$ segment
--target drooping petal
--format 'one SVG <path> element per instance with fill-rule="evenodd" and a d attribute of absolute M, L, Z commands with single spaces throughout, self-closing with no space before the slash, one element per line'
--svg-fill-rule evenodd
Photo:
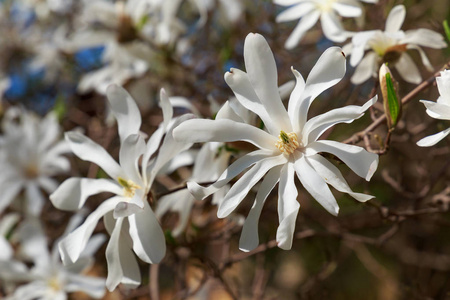
<path fill-rule="evenodd" d="M 122 225 L 124 218 L 118 218 L 108 244 L 105 252 L 108 269 L 108 275 L 106 281 L 106 286 L 109 291 L 113 291 L 120 282 L 130 287 L 137 287 L 140 283 L 141 279 L 139 267 L 135 257 L 130 248 L 129 243 L 126 238 L 125 233 L 122 229 Z"/>
<path fill-rule="evenodd" d="M 281 130 L 291 131 L 291 125 L 286 110 L 283 105 L 278 90 L 278 79 L 276 63 L 272 52 L 267 42 L 262 35 L 250 33 L 246 37 L 244 45 L 244 59 L 248 78 L 256 94 L 265 108 L 267 112 L 270 112 L 270 117 L 277 128 L 277 133 Z"/>
<path fill-rule="evenodd" d="M 71 233 L 64 238 L 59 244 L 59 249 L 63 262 L 66 264 L 75 262 L 79 258 L 81 253 L 86 246 L 88 241 L 94 230 L 100 218 L 104 216 L 108 212 L 113 210 L 115 206 L 119 203 L 121 198 L 117 197 L 113 197 L 105 201 L 96 208 L 86 219 L 84 223 Z"/>
<path fill-rule="evenodd" d="M 209 142 L 211 141 L 220 142 L 245 141 L 253 144 L 260 148 L 270 150 L 276 150 L 275 145 L 277 141 L 277 138 L 262 130 L 253 126 L 229 120 L 216 120 L 195 119 L 191 120 L 188 120 L 180 124 L 173 132 L 175 139 L 181 142 L 188 142 L 192 143 L 199 142 Z"/>
<path fill-rule="evenodd" d="M 334 42 L 344 42 L 347 38 L 348 37 L 345 32 L 340 21 L 334 12 L 323 12 L 320 17 L 322 29 L 325 36 L 325 37 Z"/>
<path fill-rule="evenodd" d="M 144 208 L 139 212 L 128 217 L 130 225 L 130 235 L 133 241 L 133 249 L 139 258 L 148 263 L 159 263 L 164 258 L 166 250 L 165 237 L 161 227 L 154 213 L 150 207 L 147 201 L 144 201 Z"/>
<path fill-rule="evenodd" d="M 232 187 L 223 200 L 219 205 L 217 214 L 219 218 L 223 218 L 229 215 L 240 203 L 248 193 L 253 186 L 272 168 L 281 164 L 286 163 L 286 158 L 283 153 L 279 155 L 267 158 L 257 162 L 254 166 L 243 175 Z"/>
<path fill-rule="evenodd" d="M 443 139 L 450 134 L 450 128 L 447 128 L 446 130 L 439 132 L 430 136 L 428 136 L 422 139 L 417 142 L 417 145 L 423 147 L 429 147 L 433 146 L 439 142 Z"/>
<path fill-rule="evenodd" d="M 402 53 L 402 54 L 399 59 L 395 65 L 395 67 L 403 79 L 409 83 L 418 84 L 420 83 L 422 79 L 419 70 L 414 62 L 411 58 L 407 53 Z"/>
<path fill-rule="evenodd" d="M 315 11 L 312 11 L 308 14 L 302 17 L 290 35 L 285 43 L 285 48 L 288 49 L 292 49 L 297 46 L 303 37 L 306 32 L 316 24 L 320 17 L 320 12 L 317 10 L 313 10 Z"/>
<path fill-rule="evenodd" d="M 248 214 L 243 226 L 239 242 L 239 249 L 242 251 L 247 252 L 252 250 L 258 246 L 259 242 L 258 228 L 258 224 L 262 209 L 265 202 L 268 196 L 279 180 L 280 176 L 280 171 L 283 166 L 279 166 L 271 169 L 266 175 L 263 180 L 257 193 L 255 201 Z"/>
<path fill-rule="evenodd" d="M 405 18 L 406 14 L 406 10 L 404 5 L 397 5 L 391 10 L 386 20 L 385 31 L 393 33 L 398 32 L 401 28 Z"/>
<path fill-rule="evenodd" d="M 331 192 L 327 184 L 323 178 L 319 176 L 315 170 L 312 167 L 305 156 L 300 157 L 302 158 L 297 159 L 294 165 L 295 170 L 298 177 L 301 183 L 304 187 L 315 200 L 319 202 L 329 213 L 336 216 L 339 211 L 339 207 L 334 196 Z"/>
<path fill-rule="evenodd" d="M 317 140 L 326 130 L 335 125 L 341 123 L 350 123 L 364 115 L 364 112 L 372 106 L 377 100 L 377 95 L 364 104 L 363 106 L 359 106 L 351 105 L 331 110 L 325 113 L 312 118 L 308 120 L 304 127 L 302 135 L 303 135 L 303 144 L 306 145 L 312 142 Z"/>
<path fill-rule="evenodd" d="M 450 120 L 450 106 L 448 105 L 426 100 L 421 100 L 420 102 L 424 104 L 427 109 L 426 111 L 428 115 L 432 117 L 432 118 L 444 120 Z"/>
<path fill-rule="evenodd" d="M 122 171 L 119 165 L 110 155 L 105 149 L 87 137 L 82 134 L 78 132 L 65 132 L 65 138 L 73 152 L 81 159 L 87 161 L 92 162 L 96 164 L 101 168 L 112 178 L 116 179 L 122 175 Z"/>
<path fill-rule="evenodd" d="M 294 115 L 297 116 L 297 122 L 294 126 L 294 131 L 299 133 L 306 121 L 309 108 L 315 98 L 324 91 L 338 83 L 342 79 L 345 74 L 346 68 L 346 60 L 341 48 L 337 47 L 330 47 L 322 54 L 311 71 L 306 81 L 305 88 L 300 101 L 296 105 L 294 111 Z"/>
<path fill-rule="evenodd" d="M 305 2 L 294 6 L 292 6 L 288 8 L 279 14 L 278 14 L 276 18 L 276 22 L 280 23 L 281 22 L 286 22 L 290 21 L 297 20 L 311 12 L 311 11 L 315 9 L 315 5 L 311 2 Z"/>
<path fill-rule="evenodd" d="M 437 86 L 440 96 L 437 101 L 437 103 L 445 104 L 449 106 L 450 106 L 450 70 L 445 70 L 441 72 L 440 71 L 440 76 L 436 77 L 436 80 Z"/>
<path fill-rule="evenodd" d="M 281 171 L 278 195 L 278 209 L 279 221 L 280 223 L 277 230 L 276 239 L 279 248 L 286 250 L 292 249 L 293 236 L 295 229 L 296 220 L 300 205 L 297 199 L 298 191 L 295 185 L 294 179 L 295 173 L 294 165 L 291 163 L 287 163 Z"/>
<path fill-rule="evenodd" d="M 194 182 L 188 182 L 187 186 L 189 190 L 196 199 L 202 200 L 214 193 L 220 189 L 227 184 L 231 180 L 238 175 L 244 170 L 261 160 L 265 159 L 274 155 L 274 153 L 262 150 L 258 150 L 247 154 L 237 160 L 228 167 L 221 175 L 216 182 L 211 185 L 207 187 L 203 187 L 198 184 Z"/>
<path fill-rule="evenodd" d="M 277 126 L 273 122 L 265 108 L 256 94 L 251 84 L 247 74 L 241 70 L 232 68 L 230 72 L 226 72 L 224 76 L 226 82 L 233 91 L 239 103 L 247 109 L 253 112 L 259 116 L 264 123 L 270 133 L 275 134 L 279 133 Z"/>
<path fill-rule="evenodd" d="M 329 140 L 319 140 L 308 145 L 307 155 L 322 152 L 330 153 L 334 155 L 344 162 L 349 168 L 359 176 L 369 181 L 376 170 L 378 165 L 378 155 L 369 152 L 360 146 L 349 145 Z"/>
<path fill-rule="evenodd" d="M 378 55 L 374 52 L 369 52 L 362 60 L 356 68 L 351 78 L 351 82 L 356 85 L 360 84 L 372 77 L 376 77 L 376 74 L 378 66 Z"/>
<path fill-rule="evenodd" d="M 66 180 L 59 186 L 55 192 L 50 195 L 50 199 L 53 205 L 58 209 L 71 211 L 79 209 L 83 206 L 88 197 L 103 192 L 110 192 L 116 194 L 122 194 L 122 188 L 115 183 L 113 180 L 103 179 L 79 178 L 73 177 Z"/>
<path fill-rule="evenodd" d="M 321 156 L 317 154 L 317 155 L 308 156 L 308 161 L 315 170 L 325 181 L 327 183 L 333 186 L 337 190 L 344 193 L 347 193 L 358 201 L 363 202 L 367 201 L 375 197 L 361 193 L 357 193 L 353 192 L 339 170 L 339 169 L 326 159 Z"/>
<path fill-rule="evenodd" d="M 129 135 L 134 134 L 138 134 L 141 124 L 141 115 L 138 107 L 136 103 L 126 90 L 115 84 L 111 84 L 107 89 L 106 93 L 113 113 L 117 121 L 118 125 L 118 130 L 121 142 L 123 142 Z"/>
<path fill-rule="evenodd" d="M 421 47 L 414 45 L 407 45 L 407 49 L 414 49 L 418 51 L 421 58 L 422 62 L 426 68 L 429 72 L 432 72 L 434 69 L 426 54 Z"/>

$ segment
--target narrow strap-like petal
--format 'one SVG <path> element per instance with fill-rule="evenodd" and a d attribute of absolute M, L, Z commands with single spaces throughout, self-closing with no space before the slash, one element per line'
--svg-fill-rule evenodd
<path fill-rule="evenodd" d="M 334 141 L 326 140 L 319 140 L 308 145 L 307 153 L 309 150 L 311 154 L 315 154 L 321 152 L 331 153 L 337 157 L 341 160 L 354 172 L 359 176 L 369 181 L 372 176 L 376 170 L 378 165 L 378 155 L 371 153 L 367 151 L 363 148 L 358 146 L 350 145 L 345 144 Z"/>
<path fill-rule="evenodd" d="M 136 104 L 134 100 L 125 89 L 117 85 L 113 84 L 107 88 L 107 97 L 109 101 L 112 111 L 117 121 L 118 125 L 118 129 L 121 142 L 122 142 L 131 134 L 138 134 L 141 124 L 141 115 L 139 109 Z"/>
<path fill-rule="evenodd" d="M 360 62 L 357 66 L 351 78 L 351 82 L 356 85 L 360 84 L 372 77 L 376 77 L 376 75 L 378 67 L 378 55 L 374 52 L 372 51 L 367 53 L 367 54 Z"/>
<path fill-rule="evenodd" d="M 256 94 L 265 108 L 267 112 L 270 112 L 270 117 L 273 121 L 274 125 L 278 127 L 277 132 L 281 130 L 291 131 L 291 125 L 286 110 L 283 105 L 278 90 L 278 79 L 276 63 L 272 52 L 267 42 L 262 35 L 250 33 L 245 39 L 244 48 L 244 57 L 247 74 L 250 82 Z"/>
<path fill-rule="evenodd" d="M 429 147 L 433 146 L 439 142 L 443 139 L 450 134 L 450 128 L 447 128 L 446 130 L 439 132 L 430 136 L 428 136 L 422 139 L 417 142 L 417 145 L 423 147 Z"/>
<path fill-rule="evenodd" d="M 283 166 L 279 166 L 271 169 L 266 175 L 261 183 L 257 193 L 255 201 L 248 214 L 243 226 L 239 242 L 239 250 L 246 252 L 251 251 L 257 247 L 259 243 L 258 224 L 262 209 L 265 202 L 268 196 L 275 186 L 279 180 L 280 176 L 280 171 Z"/>
<path fill-rule="evenodd" d="M 450 120 L 450 106 L 448 105 L 426 100 L 421 100 L 420 102 L 424 104 L 427 109 L 426 111 L 428 115 L 432 117 L 432 118 L 444 120 Z"/>
<path fill-rule="evenodd" d="M 331 214 L 336 216 L 339 211 L 339 207 L 325 180 L 317 174 L 317 173 L 312 167 L 304 155 L 295 162 L 294 167 L 297 175 L 300 181 L 304 187 L 313 198 L 317 201 Z"/>
<path fill-rule="evenodd" d="M 277 230 L 276 239 L 279 248 L 286 250 L 290 250 L 292 246 L 293 238 L 297 216 L 300 208 L 300 204 L 297 200 L 298 191 L 294 181 L 295 177 L 295 171 L 293 163 L 287 163 L 281 171 L 278 195 L 278 205 L 279 225 Z"/>
<path fill-rule="evenodd" d="M 278 14 L 276 18 L 276 22 L 280 23 L 281 22 L 288 22 L 290 21 L 297 20 L 311 12 L 315 7 L 314 3 L 310 2 L 304 2 L 299 4 L 288 8 L 279 14 Z"/>
<path fill-rule="evenodd" d="M 386 20 L 385 31 L 394 33 L 400 30 L 404 21 L 406 14 L 406 10 L 404 5 L 397 5 L 391 10 Z"/>
<path fill-rule="evenodd" d="M 395 65 L 395 67 L 403 79 L 409 83 L 418 84 L 422 81 L 422 76 L 421 78 L 420 72 L 415 63 L 410 56 L 406 53 L 402 53 L 402 54 L 399 59 Z"/>
<path fill-rule="evenodd" d="M 320 17 L 320 11 L 316 10 L 313 10 L 308 14 L 302 17 L 286 41 L 284 45 L 286 49 L 292 49 L 296 47 L 300 42 L 306 32 L 316 24 Z"/>

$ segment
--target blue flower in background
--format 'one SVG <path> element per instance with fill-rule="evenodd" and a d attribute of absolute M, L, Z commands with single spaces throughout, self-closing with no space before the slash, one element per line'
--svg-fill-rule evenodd
<path fill-rule="evenodd" d="M 105 47 L 103 46 L 104 45 L 100 46 L 89 48 L 84 49 L 77 52 L 75 54 L 74 58 L 77 65 L 81 70 L 81 71 L 86 72 L 94 70 L 99 68 L 103 65 L 102 58 Z"/>

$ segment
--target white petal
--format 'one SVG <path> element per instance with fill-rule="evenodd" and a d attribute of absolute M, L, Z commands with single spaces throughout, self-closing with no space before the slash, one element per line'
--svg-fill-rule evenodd
<path fill-rule="evenodd" d="M 395 67 L 403 79 L 409 83 L 418 84 L 420 83 L 422 79 L 419 70 L 414 62 L 411 58 L 407 53 L 403 53 L 400 57 L 400 58 L 395 65 Z"/>
<path fill-rule="evenodd" d="M 0 255 L 0 261 L 7 261 L 13 258 L 14 251 L 12 247 L 6 239 L 2 236 L 0 236 L 0 250 L 1 248 Z M 0 276 L 2 272 L 3 271 L 0 271 Z"/>
<path fill-rule="evenodd" d="M 164 258 L 166 250 L 165 237 L 161 227 L 152 210 L 147 202 L 144 202 L 144 209 L 133 215 L 129 216 L 130 230 L 130 234 L 133 241 L 133 249 L 139 258 L 148 263 L 159 263 Z"/>
<path fill-rule="evenodd" d="M 50 195 L 50 199 L 55 207 L 62 210 L 67 210 L 71 211 L 79 209 L 83 206 L 87 198 L 93 195 L 103 192 L 111 192 L 117 194 L 122 194 L 122 188 L 117 185 L 114 181 L 106 179 L 77 178 L 76 178 L 72 177 L 63 182 L 57 189 L 55 192 Z"/>
<path fill-rule="evenodd" d="M 294 111 L 298 119 L 296 124 L 294 124 L 294 132 L 300 132 L 304 124 L 305 124 L 309 108 L 315 98 L 324 91 L 338 83 L 342 79 L 345 74 L 346 68 L 346 60 L 341 48 L 337 47 L 330 47 L 322 54 L 312 69 L 306 81 L 305 88 L 301 99 L 297 104 Z"/>
<path fill-rule="evenodd" d="M 450 106 L 448 105 L 430 101 L 423 100 L 419 101 L 424 104 L 427 109 L 426 111 L 428 115 L 432 117 L 432 118 L 444 120 L 450 120 Z"/>
<path fill-rule="evenodd" d="M 281 171 L 278 195 L 278 209 L 279 221 L 280 223 L 277 230 L 276 239 L 279 248 L 286 250 L 291 249 L 292 245 L 298 211 L 299 211 L 300 205 L 297 199 L 298 192 L 294 180 L 295 172 L 293 164 L 287 163 Z"/>
<path fill-rule="evenodd" d="M 289 6 L 294 5 L 300 3 L 305 0 L 273 0 L 273 3 L 278 5 L 285 6 Z"/>
<path fill-rule="evenodd" d="M 175 237 L 179 236 L 184 230 L 188 222 L 191 211 L 195 200 L 191 194 L 188 189 L 183 189 L 162 197 L 158 201 L 158 205 L 155 214 L 160 217 L 168 211 L 178 212 L 179 216 L 178 224 L 176 226 L 172 231 L 172 235 Z"/>
<path fill-rule="evenodd" d="M 273 168 L 267 173 L 262 182 L 258 190 L 255 201 L 248 214 L 243 226 L 239 242 L 239 249 L 242 251 L 247 252 L 252 250 L 258 246 L 259 242 L 258 228 L 258 224 L 261 212 L 264 204 L 268 196 L 279 180 L 280 176 L 280 171 L 283 166 L 279 166 Z"/>
<path fill-rule="evenodd" d="M 146 150 L 142 159 L 142 167 L 144 171 L 145 169 L 149 164 L 150 159 L 159 147 L 161 143 L 161 141 L 165 133 L 165 127 L 160 125 L 156 131 L 155 131 L 147 142 Z M 144 172 L 144 182 L 148 183 L 148 180 L 146 172 Z"/>
<path fill-rule="evenodd" d="M 336 216 L 339 211 L 339 207 L 337 203 L 335 198 L 331 192 L 327 184 L 322 177 L 320 177 L 307 160 L 305 156 L 303 156 L 295 162 L 294 167 L 298 177 L 301 183 L 314 199 L 320 203 L 329 213 Z"/>
<path fill-rule="evenodd" d="M 276 22 L 280 23 L 281 22 L 286 22 L 296 20 L 306 15 L 315 9 L 315 5 L 313 3 L 309 2 L 304 2 L 299 4 L 288 8 L 279 14 L 276 18 Z"/>
<path fill-rule="evenodd" d="M 59 182 L 52 178 L 44 176 L 39 176 L 41 177 L 36 178 L 36 180 L 41 188 L 47 193 L 50 194 L 52 193 L 58 188 Z"/>
<path fill-rule="evenodd" d="M 370 107 L 377 101 L 377 95 L 375 97 L 366 102 L 363 106 L 359 106 L 351 105 L 331 110 L 325 113 L 312 118 L 308 120 L 304 127 L 303 132 L 303 144 L 306 145 L 312 142 L 317 140 L 326 130 L 335 125 L 341 123 L 350 123 L 364 115 L 364 112 Z"/>
<path fill-rule="evenodd" d="M 226 101 L 218 111 L 216 115 L 215 119 L 229 119 L 238 122 L 244 122 L 244 120 L 235 109 L 238 106 L 244 110 L 248 111 L 238 102 L 236 98 L 234 98 L 233 97 L 234 101 L 230 99 L 230 100 Z M 230 73 L 226 72 L 225 76 Z"/>
<path fill-rule="evenodd" d="M 347 35 L 346 35 L 341 23 L 338 18 L 334 12 L 326 12 L 322 13 L 320 18 L 321 20 L 321 24 L 323 32 L 325 36 L 325 37 L 334 42 L 343 42 L 347 39 Z"/>
<path fill-rule="evenodd" d="M 83 160 L 92 162 L 96 164 L 101 168 L 112 178 L 116 179 L 122 175 L 122 171 L 119 165 L 110 155 L 105 149 L 87 137 L 80 133 L 76 132 L 66 132 L 65 135 L 66 140 L 69 144 L 72 150 L 79 158 Z"/>
<path fill-rule="evenodd" d="M 262 35 L 250 33 L 246 37 L 244 45 L 244 57 L 247 74 L 253 88 L 256 94 L 265 108 L 267 112 L 270 112 L 270 117 L 273 121 L 274 125 L 278 127 L 278 132 L 283 129 L 290 132 L 291 130 L 291 125 L 286 110 L 283 105 L 278 90 L 278 79 L 276 63 L 272 52 L 267 42 Z"/>
<path fill-rule="evenodd" d="M 188 182 L 187 186 L 189 190 L 196 199 L 202 200 L 214 193 L 220 189 L 224 186 L 232 179 L 238 175 L 244 170 L 261 160 L 265 159 L 274 155 L 274 153 L 261 150 L 258 150 L 245 155 L 237 160 L 228 167 L 221 175 L 217 181 L 213 184 L 207 187 L 203 187 L 193 182 Z"/>
<path fill-rule="evenodd" d="M 0 212 L 1 212 L 12 202 L 22 189 L 23 187 L 23 182 L 19 181 L 13 181 L 9 182 L 4 182 L 0 185 L 2 190 L 0 194 Z"/>
<path fill-rule="evenodd" d="M 163 115 L 163 120 L 164 128 L 167 128 L 169 124 L 169 123 L 172 119 L 173 115 L 173 110 L 171 102 L 168 97 L 164 89 L 161 89 L 160 92 L 160 105 L 162 109 Z"/>
<path fill-rule="evenodd" d="M 450 106 L 450 70 L 445 70 L 441 72 L 440 71 L 440 76 L 436 77 L 436 81 L 438 89 L 439 92 L 441 96 L 438 98 L 437 102 L 443 104 Z"/>
<path fill-rule="evenodd" d="M 319 19 L 320 15 L 320 11 L 314 10 L 300 19 L 300 20 L 288 38 L 285 44 L 285 48 L 288 49 L 292 49 L 297 46 L 307 31 L 316 24 Z"/>
<path fill-rule="evenodd" d="M 230 72 L 226 72 L 224 76 L 226 83 L 229 85 L 236 97 L 236 98 L 242 106 L 258 115 L 264 123 L 268 129 L 270 133 L 275 134 L 279 133 L 277 126 L 273 122 L 265 108 L 256 94 L 251 84 L 247 74 L 241 70 L 232 68 Z"/>
<path fill-rule="evenodd" d="M 107 89 L 107 97 L 111 106 L 112 111 L 114 115 L 117 120 L 118 125 L 118 129 L 121 142 L 125 140 L 130 134 L 138 134 L 141 124 L 141 117 L 139 109 L 136 103 L 126 90 L 119 86 L 112 83 Z"/>
<path fill-rule="evenodd" d="M 447 47 L 447 45 L 442 35 L 432 30 L 428 29 L 421 28 L 414 30 L 409 30 L 405 32 L 405 37 L 399 42 L 406 44 L 411 44 L 428 47 L 436 49 L 439 49 Z"/>
<path fill-rule="evenodd" d="M 368 41 L 377 33 L 382 34 L 382 32 L 378 30 L 371 30 L 373 31 L 368 31 L 360 32 L 354 35 L 352 39 L 352 45 L 350 63 L 352 67 L 356 66 L 360 62 L 364 55 Z"/>
<path fill-rule="evenodd" d="M 405 18 L 406 12 L 406 8 L 402 5 L 397 5 L 391 10 L 386 20 L 385 31 L 394 33 L 399 31 L 401 28 Z"/>
<path fill-rule="evenodd" d="M 276 166 L 281 164 L 286 163 L 286 158 L 283 153 L 279 155 L 273 157 L 269 157 L 258 162 L 239 179 L 232 187 L 223 200 L 219 205 L 217 214 L 219 218 L 223 218 L 229 215 L 240 203 L 248 193 L 253 186 L 272 168 Z"/>
<path fill-rule="evenodd" d="M 122 218 L 127 217 L 141 211 L 142 209 L 143 208 L 133 203 L 129 203 L 129 202 L 124 201 L 119 203 L 118 203 L 114 209 L 113 213 L 113 217 L 117 219 L 118 218 Z"/>
<path fill-rule="evenodd" d="M 351 82 L 356 85 L 360 84 L 372 77 L 376 77 L 376 73 L 378 68 L 378 55 L 374 52 L 369 52 L 362 60 L 356 68 L 351 78 Z"/>
<path fill-rule="evenodd" d="M 141 156 L 145 152 L 146 148 L 145 142 L 141 136 L 136 134 L 131 134 L 123 140 L 120 149 L 119 157 L 120 165 L 123 171 L 126 175 L 126 180 L 130 179 L 134 182 L 138 184 L 142 181 L 141 176 L 139 171 L 138 162 Z"/>
<path fill-rule="evenodd" d="M 376 170 L 378 165 L 378 155 L 368 152 L 363 148 L 358 146 L 350 145 L 345 144 L 334 141 L 326 140 L 319 140 L 308 145 L 308 150 L 315 150 L 310 154 L 315 154 L 321 152 L 325 152 L 330 153 L 336 156 L 341 160 L 360 177 L 365 178 L 368 182 Z"/>
<path fill-rule="evenodd" d="M 80 291 L 85 293 L 91 297 L 98 299 L 103 297 L 105 293 L 105 281 L 103 278 L 99 278 L 68 273 L 67 276 L 68 281 L 65 286 L 65 292 L 75 292 Z"/>
<path fill-rule="evenodd" d="M 333 8 L 340 16 L 345 17 L 353 18 L 361 16 L 362 12 L 362 7 L 358 6 L 356 0 L 355 2 L 351 2 L 347 3 L 343 2 L 335 2 L 331 4 Z"/>
<path fill-rule="evenodd" d="M 192 143 L 199 142 L 208 142 L 212 141 L 219 142 L 244 141 L 250 142 L 260 148 L 271 150 L 276 150 L 275 143 L 277 142 L 277 138 L 260 129 L 250 125 L 228 120 L 222 120 L 193 119 L 181 123 L 173 132 L 175 139 L 181 142 L 188 142 Z"/>
<path fill-rule="evenodd" d="M 25 192 L 27 199 L 27 212 L 34 216 L 38 216 L 40 214 L 45 203 L 45 199 L 36 182 L 32 181 L 27 181 L 25 187 Z"/>
<path fill-rule="evenodd" d="M 427 56 L 421 47 L 414 45 L 410 45 L 412 44 L 408 45 L 407 44 L 407 49 L 414 49 L 418 51 L 421 58 L 422 62 L 428 71 L 433 72 L 434 69 L 429 60 Z"/>
<path fill-rule="evenodd" d="M 357 193 L 353 192 L 339 170 L 339 169 L 326 159 L 319 155 L 308 156 L 308 161 L 319 175 L 329 184 L 339 191 L 348 194 L 360 202 L 365 202 L 375 197 L 361 193 Z"/>
<path fill-rule="evenodd" d="M 130 248 L 122 230 L 122 226 L 123 218 L 119 218 L 116 222 L 114 229 L 106 249 L 106 257 L 108 269 L 108 275 L 106 281 L 106 286 L 109 291 L 113 291 L 117 286 L 121 282 L 131 287 L 137 287 L 140 283 L 140 272 L 138 264 Z"/>
<path fill-rule="evenodd" d="M 159 152 L 155 162 L 153 166 L 146 171 L 152 171 L 152 175 L 146 174 L 151 178 L 151 182 L 153 179 L 163 166 L 165 165 L 174 157 L 179 153 L 185 151 L 193 145 L 189 142 L 185 141 L 179 141 L 174 138 L 174 129 L 178 127 L 181 124 L 183 124 L 193 117 L 193 115 L 186 114 L 176 118 L 172 124 L 170 125 L 159 150 Z"/>
<path fill-rule="evenodd" d="M 436 134 L 430 135 L 432 136 L 428 136 L 422 139 L 417 142 L 417 145 L 423 147 L 428 147 L 433 146 L 450 134 L 450 128 L 447 129 Z"/>
<path fill-rule="evenodd" d="M 81 253 L 86 246 L 88 241 L 94 230 L 100 218 L 110 211 L 112 211 L 116 205 L 120 202 L 120 197 L 115 197 L 105 201 L 96 208 L 87 218 L 83 224 L 63 239 L 59 244 L 59 249 L 62 259 L 65 264 L 75 262 L 79 258 Z"/>
<path fill-rule="evenodd" d="M 291 92 L 288 105 L 288 113 L 291 120 L 296 120 L 297 117 L 295 109 L 298 105 L 301 105 L 297 102 L 300 102 L 304 90 L 305 84 L 305 82 L 301 74 L 296 70 L 292 67 L 291 66 L 291 70 L 294 75 L 296 79 L 296 83 L 293 91 Z"/>

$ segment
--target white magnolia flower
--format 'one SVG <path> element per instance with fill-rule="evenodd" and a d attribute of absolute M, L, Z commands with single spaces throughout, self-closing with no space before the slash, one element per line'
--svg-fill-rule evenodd
<path fill-rule="evenodd" d="M 441 76 L 436 78 L 437 85 L 440 96 L 436 102 L 429 101 L 425 100 L 420 101 L 425 105 L 427 114 L 433 118 L 443 120 L 450 120 L 450 70 L 445 70 L 441 72 Z M 436 144 L 450 134 L 450 127 L 438 133 L 427 137 L 426 137 L 417 142 L 417 145 L 424 147 L 428 147 L 432 146 Z"/>
<path fill-rule="evenodd" d="M 257 182 L 264 177 L 253 205 L 244 225 L 239 247 L 246 252 L 254 248 L 259 244 L 257 225 L 263 204 L 272 189 L 279 182 L 278 202 L 279 224 L 276 238 L 280 249 L 291 249 L 296 218 L 300 205 L 297 200 L 298 192 L 294 182 L 295 173 L 308 192 L 331 214 L 337 215 L 339 207 L 327 184 L 331 185 L 338 190 L 347 193 L 359 201 L 366 201 L 374 197 L 367 195 L 353 192 L 338 169 L 318 153 L 324 152 L 333 154 L 346 164 L 358 175 L 369 181 L 378 166 L 378 156 L 357 146 L 343 144 L 335 141 L 318 140 L 322 133 L 332 126 L 339 123 L 349 123 L 358 118 L 376 101 L 376 97 L 370 100 L 364 106 L 349 106 L 332 110 L 307 121 L 307 115 L 310 104 L 320 94 L 340 81 L 345 73 L 345 58 L 338 47 L 329 48 L 320 58 L 310 73 L 306 83 L 297 71 L 293 70 L 297 83 L 290 97 L 287 112 L 281 101 L 278 91 L 276 64 L 272 53 L 264 38 L 257 34 L 249 34 L 245 40 L 244 51 L 246 73 L 236 68 L 225 74 L 225 79 L 242 105 L 257 114 L 264 123 L 266 130 L 230 119 L 210 120 L 200 119 L 188 120 L 174 130 L 174 136 L 178 141 L 201 142 L 215 141 L 219 142 L 246 141 L 260 148 L 240 158 L 232 164 L 227 169 L 214 184 L 208 187 L 202 187 L 193 182 L 188 183 L 189 188 L 196 198 L 202 199 L 215 192 L 247 168 L 251 167 L 233 186 L 219 205 L 218 215 L 221 219 L 233 211 Z"/>
<path fill-rule="evenodd" d="M 290 7 L 278 15 L 276 19 L 277 22 L 286 22 L 300 19 L 294 30 L 289 37 L 285 44 L 286 49 L 291 49 L 297 46 L 307 31 L 315 25 L 320 18 L 322 29 L 325 37 L 334 42 L 343 42 L 352 35 L 342 27 L 341 21 L 341 17 L 346 17 L 355 18 L 362 15 L 362 8 L 361 3 L 357 0 L 273 0 L 274 4 Z M 369 3 L 377 3 L 377 0 L 360 0 Z"/>
<path fill-rule="evenodd" d="M 148 202 L 148 194 L 156 174 L 173 156 L 186 149 L 189 145 L 177 143 L 173 139 L 171 132 L 172 128 L 184 119 L 171 120 L 173 112 L 169 101 L 163 90 L 161 94 L 161 105 L 163 110 L 164 122 L 152 136 L 146 145 L 143 139 L 138 133 L 141 125 L 141 118 L 139 110 L 136 104 L 129 94 L 123 89 L 113 85 L 108 89 L 107 93 L 113 113 L 117 120 L 121 145 L 118 163 L 99 145 L 80 133 L 74 132 L 66 132 L 66 139 L 74 153 L 82 159 L 98 164 L 112 179 L 69 178 L 49 197 L 57 208 L 68 210 L 75 210 L 81 208 L 89 196 L 104 192 L 111 192 L 114 196 L 106 200 L 91 213 L 83 224 L 65 238 L 60 244 L 60 251 L 64 263 L 77 261 L 94 230 L 99 219 L 105 216 L 105 225 L 111 236 L 110 240 L 106 249 L 106 255 L 108 267 L 107 288 L 112 291 L 120 282 L 134 287 L 140 284 L 140 274 L 139 267 L 133 252 L 146 263 L 159 263 L 164 256 L 166 248 L 164 234 Z M 150 159 L 157 149 L 166 132 L 158 157 Z M 142 158 L 141 167 L 137 163 Z"/>
<path fill-rule="evenodd" d="M 2 171 L 0 175 L 0 212 L 4 210 L 7 206 L 17 198 L 21 191 L 25 191 L 26 204 L 25 209 L 26 213 L 33 215 L 39 215 L 46 200 L 39 188 L 50 194 L 57 188 L 58 182 L 51 177 L 59 174 L 66 173 L 70 168 L 70 163 L 64 154 L 70 151 L 66 143 L 60 140 L 61 128 L 55 115 L 51 112 L 42 120 L 32 113 L 21 109 L 10 108 L 6 113 L 3 120 L 2 127 L 4 134 L 0 138 L 0 167 Z"/>
<path fill-rule="evenodd" d="M 86 249 L 81 255 L 82 258 L 77 263 L 65 266 L 61 263 L 56 244 L 51 253 L 48 251 L 47 240 L 44 234 L 38 219 L 28 220 L 19 227 L 17 236 L 20 242 L 20 249 L 34 265 L 30 268 L 24 263 L 13 258 L 6 260 L 0 260 L 0 278 L 7 284 L 9 288 L 18 285 L 7 299 L 12 300 L 25 300 L 40 299 L 44 300 L 55 299 L 62 300 L 68 298 L 67 294 L 72 292 L 81 291 L 93 298 L 103 298 L 105 291 L 105 279 L 83 275 L 92 265 L 94 254 L 98 248 L 104 241 L 104 236 L 96 235 Z M 75 215 L 69 223 L 69 229 L 76 224 L 79 216 Z"/>
<path fill-rule="evenodd" d="M 351 54 L 350 63 L 353 66 L 357 66 L 353 76 L 351 78 L 352 83 L 357 84 L 363 83 L 371 77 L 376 77 L 379 67 L 383 63 L 388 63 L 390 68 L 396 68 L 399 73 L 404 80 L 411 83 L 417 84 L 421 82 L 421 76 L 417 67 L 411 57 L 407 54 L 407 50 L 414 49 L 418 51 L 421 57 L 422 62 L 429 71 L 434 70 L 426 55 L 420 46 L 424 46 L 436 49 L 443 48 L 447 46 L 443 39 L 442 35 L 429 29 L 421 29 L 402 31 L 401 28 L 405 18 L 406 12 L 404 5 L 397 5 L 392 9 L 387 18 L 385 27 L 385 31 L 377 30 L 366 31 L 355 34 L 352 39 L 352 42 L 344 47 L 344 53 Z M 370 50 L 364 55 L 364 51 Z"/>

